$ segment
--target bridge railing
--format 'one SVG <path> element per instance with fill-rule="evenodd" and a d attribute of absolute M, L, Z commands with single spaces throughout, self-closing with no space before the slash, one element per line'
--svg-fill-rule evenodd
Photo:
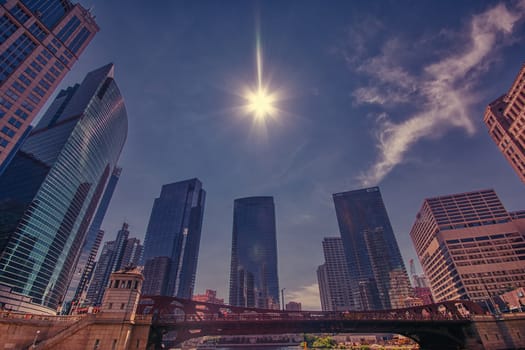
<path fill-rule="evenodd" d="M 419 321 L 470 320 L 470 315 L 463 315 L 448 313 L 441 313 L 424 315 L 405 312 L 342 312 L 320 313 L 305 313 L 295 312 L 293 313 L 265 313 L 211 314 L 168 315 L 163 315 L 154 317 L 154 321 L 181 323 L 193 323 L 214 321 L 219 322 L 259 321 L 307 321 L 311 320 L 328 321 L 340 320 L 343 321 L 347 320 L 360 321 L 385 321 L 389 320 L 404 321 Z"/>
<path fill-rule="evenodd" d="M 68 322 L 74 322 L 81 319 L 85 316 L 83 315 L 64 316 L 44 315 L 30 314 L 24 313 L 5 311 L 0 311 L 0 319 L 6 319 L 29 320 L 47 321 Z"/>

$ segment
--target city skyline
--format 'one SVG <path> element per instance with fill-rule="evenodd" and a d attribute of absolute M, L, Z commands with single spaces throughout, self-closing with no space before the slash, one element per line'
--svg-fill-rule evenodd
<path fill-rule="evenodd" d="M 279 226 L 279 274 L 288 299 L 302 301 L 304 309 L 319 307 L 315 269 L 323 260 L 319 246 L 323 237 L 337 234 L 337 222 L 330 198 L 333 193 L 364 187 L 359 178 L 382 153 L 377 136 L 386 129 L 401 142 L 399 146 L 404 152 L 393 169 L 379 182 L 405 262 L 416 256 L 407 233 L 424 197 L 494 187 L 510 210 L 522 210 L 523 186 L 487 135 L 482 119 L 485 106 L 509 88 L 524 60 L 519 51 L 523 29 L 522 13 L 517 3 L 492 1 L 454 4 L 454 13 L 450 13 L 451 2 L 427 6 L 417 5 L 408 12 L 400 5 L 387 4 L 389 17 L 385 17 L 377 5 L 336 3 L 333 8 L 324 8 L 317 2 L 279 4 L 268 2 L 257 8 L 253 2 L 236 3 L 231 14 L 216 4 L 197 5 L 169 4 L 161 11 L 130 1 L 127 20 L 118 27 L 112 23 L 113 14 L 119 11 L 117 2 L 98 2 L 94 11 L 102 28 L 66 81 L 83 74 L 104 61 L 116 61 L 127 103 L 131 104 L 130 140 L 122 156 L 124 172 L 102 227 L 111 239 L 125 217 L 135 233 L 145 232 L 152 201 L 156 196 L 159 184 L 195 177 L 206 183 L 209 192 L 196 285 L 197 293 L 209 288 L 217 289 L 219 296 L 226 297 L 229 265 L 232 199 L 257 194 L 274 195 L 278 204 L 277 219 Z M 265 135 L 252 130 L 252 119 L 236 116 L 230 109 L 239 103 L 229 88 L 253 80 L 254 15 L 260 13 L 262 51 L 267 72 L 273 72 L 271 83 L 288 91 L 289 98 L 279 107 L 287 113 L 267 123 Z M 471 52 L 480 53 L 478 62 L 466 61 L 469 72 L 454 70 L 458 80 L 467 90 L 449 89 L 464 98 L 464 105 L 442 110 L 447 115 L 428 127 L 431 134 L 402 127 L 420 110 L 429 113 L 430 104 L 414 105 L 411 101 L 427 101 L 424 94 L 444 92 L 430 89 L 443 76 L 434 76 L 452 66 Z M 488 34 L 479 52 L 472 43 L 478 33 L 473 28 Z M 156 37 L 159 45 L 148 44 L 152 32 L 166 34 Z M 299 254 L 295 245 L 298 239 L 304 245 Z M 413 29 L 419 25 L 426 29 L 416 34 Z M 501 25 L 490 20 L 496 15 L 501 19 Z M 316 18 L 321 12 L 329 21 Z M 396 149 L 397 144 L 389 143 L 387 148 Z M 388 114 L 390 124 L 382 122 Z M 421 14 L 416 19 L 408 13 Z M 400 87 L 395 81 L 408 83 Z M 130 47 L 141 47 L 130 53 Z M 483 18 L 485 25 L 476 25 Z M 206 262 L 204 256 L 214 256 Z M 132 27 L 139 22 L 146 25 Z"/>

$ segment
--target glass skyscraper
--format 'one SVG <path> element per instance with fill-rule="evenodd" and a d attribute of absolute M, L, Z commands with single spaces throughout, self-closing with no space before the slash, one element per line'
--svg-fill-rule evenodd
<path fill-rule="evenodd" d="M 389 287 L 403 285 L 403 293 L 410 293 L 409 279 L 387 214 L 379 188 L 374 187 L 364 189 L 334 194 L 333 197 L 340 231 L 348 266 L 354 306 L 357 310 L 370 310 L 387 309 L 401 306 L 397 305 L 402 298 L 394 293 Z"/>
<path fill-rule="evenodd" d="M 89 73 L 82 83 L 61 91 L 0 178 L 0 291 L 0 302 L 15 310 L 38 313 L 53 313 L 63 300 L 89 226 L 109 178 L 116 165 L 127 136 L 127 116 L 122 96 L 114 80 L 114 66 L 110 64 Z"/>
<path fill-rule="evenodd" d="M 163 184 L 160 197 L 155 199 L 146 233 L 144 245 L 144 274 L 143 295 L 156 295 L 173 296 L 182 298 L 191 299 L 194 289 L 206 193 L 202 188 L 202 184 L 197 178 L 164 185 Z"/>
<path fill-rule="evenodd" d="M 73 65 L 99 29 L 90 12 L 78 4 L 73 4 L 68 0 L 0 0 L 0 174 L 4 171 L 30 130 L 30 124 L 63 78 Z"/>
<path fill-rule="evenodd" d="M 229 302 L 233 306 L 279 309 L 279 289 L 277 263 L 276 223 L 273 197 L 248 197 L 234 200 L 234 205 L 231 260 Z"/>
<path fill-rule="evenodd" d="M 66 294 L 65 300 L 68 304 L 72 302 L 77 303 L 81 297 L 86 291 L 88 283 L 93 271 L 95 261 L 104 232 L 100 229 L 108 207 L 121 174 L 122 168 L 115 167 L 109 180 L 101 200 L 88 231 L 81 250 L 79 259 L 75 267 L 73 275 Z"/>

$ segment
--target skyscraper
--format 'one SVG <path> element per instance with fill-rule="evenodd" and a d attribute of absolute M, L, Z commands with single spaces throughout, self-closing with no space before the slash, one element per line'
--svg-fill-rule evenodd
<path fill-rule="evenodd" d="M 115 189 L 121 174 L 122 168 L 115 167 L 109 180 L 101 200 L 88 231 L 80 252 L 80 256 L 74 270 L 74 272 L 66 294 L 65 300 L 67 303 L 78 302 L 82 295 L 86 292 L 87 286 L 93 271 L 95 261 L 104 233 L 100 228 Z"/>
<path fill-rule="evenodd" d="M 202 183 L 196 178 L 162 186 L 160 197 L 155 199 L 146 233 L 144 247 L 144 276 L 143 295 L 157 295 L 174 296 L 182 298 L 191 299 L 194 289 L 205 201 L 206 192 L 202 188 Z"/>
<path fill-rule="evenodd" d="M 409 280 L 383 201 L 381 194 L 378 187 L 364 189 L 334 194 L 333 197 L 340 231 L 348 266 L 352 291 L 352 298 L 356 310 L 365 310 L 388 309 L 396 306 L 398 300 L 409 295 L 402 296 L 392 293 L 391 286 L 396 285 L 403 293 L 410 290 Z"/>
<path fill-rule="evenodd" d="M 249 197 L 234 200 L 234 204 L 230 280 L 229 303 L 234 306 L 279 309 L 279 287 L 277 267 L 277 251 L 275 211 L 273 197 Z"/>
<path fill-rule="evenodd" d="M 31 123 L 65 75 L 68 72 L 99 29 L 91 13 L 78 4 L 73 5 L 69 0 L 2 0 L 0 6 L 0 174 L 4 171 L 7 164 L 13 157 L 23 138 L 29 134 Z"/>
<path fill-rule="evenodd" d="M 348 270 L 348 266 L 344 251 L 342 240 L 340 237 L 326 237 L 322 242 L 325 261 L 324 267 L 319 267 L 318 272 L 318 281 L 321 298 L 321 304 L 323 311 L 353 310 L 354 307 L 352 298 L 350 276 Z"/>
<path fill-rule="evenodd" d="M 89 225 L 111 173 L 115 167 L 127 136 L 127 116 L 123 100 L 113 77 L 114 66 L 110 64 L 89 73 L 82 83 L 61 91 L 0 178 L 0 285 L 3 291 L 0 296 L 0 301 L 17 310 L 38 313 L 54 313 L 63 299 Z"/>
<path fill-rule="evenodd" d="M 462 299 L 469 299 L 475 301 L 482 301 L 511 289 L 525 285 L 525 212 L 508 213 L 493 189 L 450 195 L 425 199 L 412 228 L 410 234 L 420 261 L 430 284 L 435 301 Z"/>
<path fill-rule="evenodd" d="M 525 64 L 524 64 L 509 91 L 505 94 L 489 104 L 484 115 L 484 121 L 489 129 L 489 133 L 492 138 L 509 163 L 514 169 L 522 181 L 525 182 L 525 129 L 523 126 L 525 123 Z"/>
<path fill-rule="evenodd" d="M 121 229 L 118 232 L 115 240 L 106 242 L 93 274 L 93 278 L 90 283 L 84 303 L 86 305 L 100 305 L 102 301 L 105 289 L 112 273 L 122 269 L 129 265 L 137 265 L 141 257 L 143 248 L 138 239 L 134 238 L 129 238 L 128 224 L 124 222 Z"/>

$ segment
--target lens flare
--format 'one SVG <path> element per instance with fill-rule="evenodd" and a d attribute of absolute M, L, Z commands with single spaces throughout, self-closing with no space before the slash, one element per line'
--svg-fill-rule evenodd
<path fill-rule="evenodd" d="M 248 91 L 245 97 L 248 103 L 246 107 L 248 112 L 253 115 L 256 119 L 263 119 L 269 116 L 275 115 L 276 109 L 273 104 L 276 99 L 274 95 L 267 93 L 262 87 L 256 91 Z"/>
<path fill-rule="evenodd" d="M 267 117 L 273 117 L 277 115 L 278 110 L 275 106 L 275 102 L 278 100 L 278 96 L 276 92 L 271 92 L 268 85 L 263 84 L 263 65 L 262 52 L 259 33 L 257 31 L 256 40 L 256 86 L 246 89 L 242 97 L 246 100 L 245 111 L 246 113 L 253 116 L 255 122 L 264 122 Z"/>

